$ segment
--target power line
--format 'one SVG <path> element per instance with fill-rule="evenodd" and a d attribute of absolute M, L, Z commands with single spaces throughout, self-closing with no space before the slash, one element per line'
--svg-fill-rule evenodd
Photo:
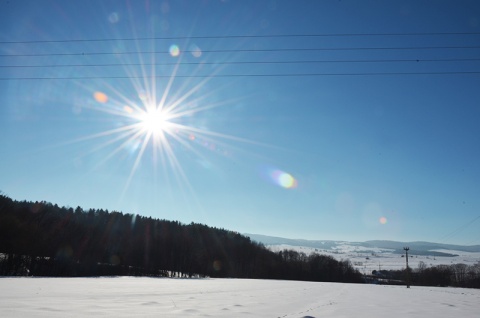
<path fill-rule="evenodd" d="M 480 35 L 480 32 L 420 32 L 418 33 L 336 33 L 308 34 L 287 34 L 265 35 L 229 35 L 197 36 L 186 36 L 164 37 L 137 37 L 90 39 L 71 39 L 49 40 L 29 40 L 7 41 L 0 41 L 0 44 L 25 44 L 48 43 L 58 43 L 81 42 L 101 42 L 124 41 L 134 41 L 157 40 L 176 40 L 199 39 L 228 39 L 251 38 L 293 38 L 332 37 L 356 37 L 401 36 L 443 36 L 474 35 Z"/>
<path fill-rule="evenodd" d="M 373 50 L 427 50 L 450 49 L 480 49 L 480 46 L 433 46 L 417 47 L 413 46 L 411 47 L 351 47 L 337 48 L 339 47 L 331 48 L 285 48 L 263 49 L 229 49 L 207 50 L 202 50 L 201 53 L 223 53 L 256 52 L 286 52 L 309 51 L 350 51 Z M 170 51 L 126 51 L 124 52 L 98 52 L 64 53 L 43 53 L 21 54 L 0 54 L 0 57 L 32 57 L 55 56 L 80 56 L 103 55 L 122 55 L 145 54 L 170 54 Z M 198 53 L 198 50 L 186 50 L 182 53 Z"/>
<path fill-rule="evenodd" d="M 175 78 L 210 78 L 247 77 L 310 77 L 333 76 L 401 76 L 408 75 L 406 76 L 415 75 L 476 75 L 480 74 L 480 71 L 455 71 L 453 72 L 376 72 L 354 73 L 294 73 L 272 74 L 222 74 L 213 76 L 209 75 L 176 75 Z M 93 76 L 71 77 L 8 77 L 0 78 L 1 81 L 24 80 L 81 80 L 104 79 L 126 79 L 149 78 L 169 78 L 172 76 L 166 75 L 157 75 L 153 76 Z"/>
<path fill-rule="evenodd" d="M 361 60 L 301 60 L 279 61 L 242 61 L 220 62 L 169 62 L 147 63 L 110 63 L 88 64 L 57 64 L 35 65 L 0 65 L 0 68 L 49 68 L 72 67 L 106 67 L 129 66 L 157 66 L 180 65 L 221 65 L 256 64 L 299 64 L 332 63 L 404 63 L 409 62 L 409 63 L 432 62 L 448 62 L 471 61 L 480 61 L 480 58 L 452 58 L 450 59 L 383 59 Z"/>
<path fill-rule="evenodd" d="M 453 237 L 459 233 L 463 231 L 468 227 L 475 222 L 480 219 L 480 215 L 478 216 L 464 224 L 457 228 L 453 231 L 449 233 L 440 239 L 440 242 L 444 241 L 449 238 Z"/>

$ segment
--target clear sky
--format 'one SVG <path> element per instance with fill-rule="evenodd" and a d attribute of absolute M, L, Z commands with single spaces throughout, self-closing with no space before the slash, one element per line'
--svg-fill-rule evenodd
<path fill-rule="evenodd" d="M 346 240 L 390 239 L 408 241 L 423 240 L 447 243 L 480 244 L 480 129 L 480 1 L 326 1 L 218 1 L 120 1 L 52 1 L 0 0 L 0 191 L 16 200 L 47 201 L 63 206 L 107 209 L 190 223 L 196 222 L 236 231 L 294 238 Z"/>

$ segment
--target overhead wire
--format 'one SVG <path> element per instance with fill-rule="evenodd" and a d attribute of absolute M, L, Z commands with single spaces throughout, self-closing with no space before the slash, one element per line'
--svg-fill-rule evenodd
<path fill-rule="evenodd" d="M 473 35 L 480 35 L 480 32 L 416 32 L 418 33 L 409 32 L 405 33 L 329 33 L 307 34 L 285 34 L 263 35 L 210 35 L 188 36 L 158 37 L 134 37 L 114 38 L 92 39 L 70 39 L 48 40 L 28 40 L 6 41 L 0 41 L 0 44 L 26 44 L 49 43 L 63 43 L 86 42 L 101 42 L 124 41 L 164 40 L 201 39 L 228 39 L 251 38 L 291 38 L 332 37 L 359 37 L 398 36 L 453 36 L 462 35 L 466 36 Z"/>
<path fill-rule="evenodd" d="M 370 72 L 348 73 L 291 73 L 269 74 L 228 74 L 206 75 L 176 75 L 175 78 L 222 78 L 245 77 L 310 77 L 333 76 L 391 76 L 414 75 L 476 75 L 480 74 L 480 71 L 454 71 L 450 72 Z M 75 77 L 71 76 L 63 77 L 1 77 L 0 81 L 21 80 L 81 80 L 104 79 L 134 79 L 141 78 L 145 79 L 160 78 L 170 78 L 170 75 L 159 75 L 151 76 L 148 75 L 144 76 L 83 76 Z"/>
<path fill-rule="evenodd" d="M 381 59 L 319 60 L 290 60 L 264 61 L 260 60 L 252 61 L 230 61 L 210 62 L 205 60 L 198 62 L 169 62 L 135 63 L 131 62 L 121 63 L 76 63 L 32 65 L 30 64 L 0 65 L 0 69 L 7 69 L 87 67 L 146 66 L 177 65 L 231 65 L 262 64 L 266 65 L 332 63 L 392 63 L 421 62 L 467 62 L 479 61 L 480 58 L 424 58 L 410 59 Z M 305 37 L 345 37 L 349 36 L 356 37 L 379 36 L 413 36 L 480 35 L 480 33 L 458 32 L 441 32 L 439 33 L 371 33 L 357 34 L 353 33 L 337 34 L 288 34 L 266 35 L 249 35 L 162 37 L 127 38 L 81 39 L 59 40 L 0 41 L 0 44 L 10 44 L 57 43 L 115 41 L 147 40 L 194 39 L 260 38 Z M 427 46 L 361 47 L 346 47 L 288 48 L 273 48 L 219 49 L 201 50 L 202 53 L 243 53 L 266 52 L 351 51 L 420 50 L 461 50 L 480 49 L 480 46 L 472 46 L 466 45 L 454 46 Z M 474 75 L 480 72 L 475 70 L 447 70 L 449 71 L 389 72 L 336 72 L 286 73 L 238 74 L 218 74 L 214 77 L 283 77 L 328 76 L 361 76 L 426 75 Z M 131 55 L 153 54 L 171 54 L 171 51 L 141 50 L 136 51 L 106 52 L 63 52 L 4 54 L 0 54 L 0 58 L 33 57 L 89 56 Z M 98 76 L 88 76 L 60 77 L 44 76 L 0 77 L 0 80 L 52 80 L 113 79 L 136 78 L 131 76 Z M 210 75 L 177 75 L 177 77 L 190 78 L 200 78 L 213 77 Z M 181 50 L 182 54 L 189 53 L 196 54 L 198 50 Z M 169 76 L 149 76 L 153 78 L 160 78 Z"/>
<path fill-rule="evenodd" d="M 224 49 L 202 50 L 202 53 L 231 53 L 254 52 L 286 52 L 309 51 L 350 51 L 381 50 L 428 50 L 451 49 L 480 49 L 480 46 L 412 46 L 408 47 L 335 47 L 313 48 L 283 48 L 261 49 Z M 25 53 L 21 54 L 0 54 L 0 57 L 31 57 L 54 56 L 79 56 L 102 55 L 113 55 L 154 54 L 172 54 L 168 51 L 125 51 L 123 52 L 86 52 L 64 53 L 33 53 L 29 54 Z M 196 53 L 198 50 L 184 50 L 183 53 Z"/>
<path fill-rule="evenodd" d="M 107 42 L 125 41 L 215 39 L 255 39 L 337 37 L 368 37 L 439 36 L 479 36 L 480 32 L 425 32 L 421 33 L 353 33 L 295 34 L 257 35 L 216 35 L 194 36 L 119 38 L 87 39 L 31 40 L 0 41 L 0 45 L 11 44 L 35 44 Z M 186 65 L 234 65 L 257 64 L 299 64 L 332 63 L 384 63 L 445 62 L 480 61 L 480 58 L 440 58 L 436 59 L 430 58 L 420 59 L 384 59 L 316 60 L 257 61 L 185 62 L 128 63 L 58 64 L 30 65 L 0 65 L 1 69 L 12 68 L 52 68 L 75 67 L 104 67 L 137 66 Z M 446 50 L 469 50 L 480 49 L 480 46 L 472 46 L 466 45 L 454 46 L 438 46 L 352 47 L 287 48 L 221 49 L 202 50 L 201 53 L 224 53 L 287 52 L 354 51 L 367 51 Z M 480 71 L 435 71 L 429 72 L 422 71 L 418 72 L 367 72 L 323 73 L 319 72 L 305 73 L 291 73 L 235 74 L 197 75 L 175 75 L 179 78 L 200 78 L 215 77 L 219 78 L 242 77 L 310 77 L 343 76 L 404 76 L 427 75 L 479 75 Z M 41 53 L 0 54 L 1 58 L 32 57 L 85 56 L 95 56 L 155 54 L 170 54 L 170 51 L 153 51 L 94 52 L 63 52 Z M 0 81 L 35 80 L 77 80 L 110 79 L 159 78 L 170 78 L 170 75 L 140 76 L 99 76 L 40 76 L 0 77 Z M 480 219 L 478 216 L 444 236 L 441 241 L 445 240 L 457 235 Z M 196 50 L 182 50 L 182 53 L 196 53 Z"/>
<path fill-rule="evenodd" d="M 455 230 L 447 234 L 440 239 L 440 242 L 442 242 L 457 235 L 463 231 L 471 225 L 480 219 L 480 215 L 478 215 L 478 216 L 455 229 Z"/>
<path fill-rule="evenodd" d="M 107 63 L 85 64 L 56 64 L 34 65 L 0 65 L 0 68 L 44 68 L 67 67 L 105 67 L 128 66 L 156 66 L 179 65 L 230 65 L 253 64 L 300 64 L 333 63 L 404 63 L 408 62 L 412 63 L 429 62 L 452 62 L 475 61 L 480 61 L 480 58 L 450 58 L 448 59 L 377 59 L 355 60 L 299 60 L 277 61 L 231 61 L 209 62 L 202 61 L 196 62 L 166 62 L 144 63 Z"/>

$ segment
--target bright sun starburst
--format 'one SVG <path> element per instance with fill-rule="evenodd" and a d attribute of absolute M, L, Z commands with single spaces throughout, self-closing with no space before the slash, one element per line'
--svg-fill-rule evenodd
<path fill-rule="evenodd" d="M 116 123 L 114 127 L 86 137 L 81 138 L 77 141 L 93 139 L 104 140 L 95 145 L 91 152 L 100 150 L 109 151 L 97 165 L 102 165 L 115 158 L 122 157 L 126 150 L 132 158 L 132 165 L 122 193 L 123 198 L 130 184 L 144 157 L 147 153 L 152 155 L 151 160 L 154 166 L 154 171 L 158 171 L 159 177 L 169 183 L 173 180 L 188 192 L 194 192 L 184 171 L 176 149 L 190 151 L 201 161 L 206 162 L 208 152 L 227 157 L 231 155 L 230 147 L 226 140 L 253 143 L 240 138 L 211 131 L 199 122 L 195 122 L 195 116 L 199 113 L 221 106 L 230 104 L 236 100 L 220 100 L 213 103 L 209 101 L 209 97 L 215 94 L 218 87 L 213 90 L 201 90 L 204 86 L 215 74 L 194 83 L 188 80 L 182 85 L 172 88 L 179 65 L 177 64 L 166 82 L 156 83 L 155 67 L 148 72 L 142 67 L 140 76 L 134 70 L 130 70 L 131 76 L 131 86 L 119 87 L 103 83 L 104 88 L 100 90 L 90 90 L 95 103 L 87 107 L 93 110 L 108 114 L 108 120 Z"/>
<path fill-rule="evenodd" d="M 152 107 L 147 110 L 143 112 L 138 115 L 138 119 L 140 123 L 142 128 L 146 133 L 151 134 L 155 137 L 159 137 L 167 130 L 171 123 L 169 121 L 170 117 L 168 112 L 164 110 Z"/>
<path fill-rule="evenodd" d="M 126 85 L 122 82 L 117 83 L 101 82 L 95 88 L 85 87 L 93 98 L 94 103 L 87 103 L 84 107 L 107 114 L 105 121 L 112 124 L 109 128 L 93 135 L 80 138 L 75 141 L 84 141 L 94 139 L 101 140 L 91 148 L 90 153 L 102 151 L 102 159 L 96 163 L 98 167 L 118 158 L 129 158 L 131 165 L 120 200 L 124 198 L 134 176 L 141 165 L 146 154 L 151 155 L 150 159 L 153 164 L 153 172 L 156 182 L 158 178 L 164 189 L 170 191 L 172 182 L 178 185 L 187 201 L 196 200 L 195 192 L 182 165 L 186 157 L 192 158 L 203 166 L 208 166 L 212 155 L 231 157 L 233 151 L 245 151 L 244 147 L 239 148 L 233 145 L 237 142 L 265 146 L 269 145 L 213 131 L 208 128 L 207 117 L 198 114 L 218 107 L 235 104 L 239 99 L 226 99 L 222 98 L 226 83 L 207 88 L 206 84 L 221 70 L 217 68 L 208 76 L 194 76 L 186 79 L 181 75 L 182 83 L 176 83 L 177 73 L 181 64 L 182 56 L 179 51 L 171 56 L 178 59 L 169 76 L 156 76 L 155 55 L 151 57 L 150 63 L 143 64 L 143 57 L 139 54 L 140 68 L 125 68 L 131 85 Z M 152 65 L 150 70 L 145 69 L 147 64 Z M 189 152 L 194 155 L 183 156 Z M 196 59 L 201 55 L 193 54 Z M 126 63 L 130 65 L 139 65 L 134 63 Z"/>

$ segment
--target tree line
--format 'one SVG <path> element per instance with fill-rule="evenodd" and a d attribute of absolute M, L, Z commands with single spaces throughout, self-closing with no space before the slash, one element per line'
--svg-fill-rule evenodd
<path fill-rule="evenodd" d="M 476 288 L 480 288 L 480 261 L 473 265 L 468 265 L 461 263 L 446 265 L 437 265 L 428 267 L 424 262 L 420 262 L 416 269 L 408 268 L 408 279 L 411 285 L 424 286 L 439 286 L 444 287 L 449 286 L 453 287 Z M 404 270 L 384 270 L 378 271 L 374 270 L 371 274 L 381 280 L 384 279 L 385 282 L 401 282 L 403 285 L 407 279 L 407 272 Z"/>
<path fill-rule="evenodd" d="M 0 193 L 0 275 L 61 276 L 107 276 L 120 275 L 170 277 L 220 277 L 276 279 L 362 283 L 362 275 L 347 261 L 338 261 L 329 256 L 314 254 L 308 256 L 303 253 L 287 250 L 276 253 L 269 250 L 264 246 L 239 233 L 195 223 L 188 224 L 114 211 L 110 212 L 102 209 L 88 209 L 63 207 L 47 202 L 16 201 Z"/>

